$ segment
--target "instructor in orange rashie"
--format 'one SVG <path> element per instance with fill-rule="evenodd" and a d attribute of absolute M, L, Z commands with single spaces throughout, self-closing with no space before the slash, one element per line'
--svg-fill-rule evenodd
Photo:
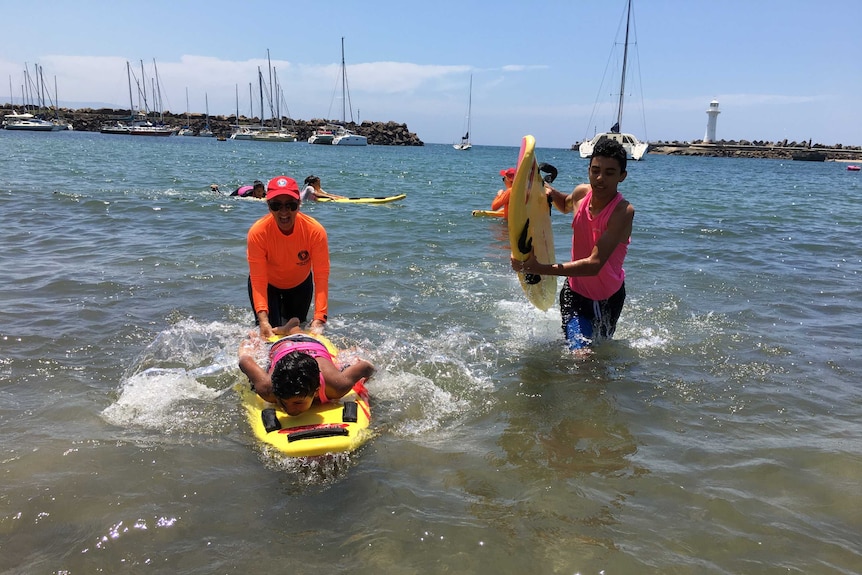
<path fill-rule="evenodd" d="M 509 168 L 500 171 L 504 184 L 504 189 L 500 189 L 492 202 L 491 209 L 496 211 L 503 209 L 503 218 L 508 219 L 509 201 L 516 172 L 515 168 Z"/>
<path fill-rule="evenodd" d="M 256 322 L 259 326 L 261 338 L 266 339 L 274 335 L 273 328 L 286 324 L 290 318 L 296 317 L 305 324 L 313 297 L 314 309 L 310 330 L 321 334 L 327 319 L 330 264 L 327 235 L 323 226 L 315 219 L 300 212 L 300 193 L 296 181 L 286 176 L 279 176 L 268 181 L 266 197 L 269 213 L 251 226 L 247 236 L 247 258 L 249 265 L 248 291 Z"/>

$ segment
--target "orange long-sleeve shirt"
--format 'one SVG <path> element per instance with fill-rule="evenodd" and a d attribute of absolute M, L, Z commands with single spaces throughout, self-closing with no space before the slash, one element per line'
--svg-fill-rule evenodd
<path fill-rule="evenodd" d="M 498 210 L 502 208 L 504 211 L 504 218 L 508 218 L 509 205 L 509 201 L 511 193 L 511 188 L 507 188 L 504 190 L 500 190 L 497 194 L 492 202 L 491 207 L 492 210 Z"/>
<path fill-rule="evenodd" d="M 298 211 L 292 233 L 288 236 L 281 232 L 272 214 L 268 214 L 252 224 L 247 236 L 247 252 L 255 313 L 268 312 L 267 285 L 281 289 L 289 289 L 300 285 L 312 272 L 314 277 L 314 319 L 326 322 L 328 311 L 328 286 L 330 267 L 327 233 L 319 221 Z"/>

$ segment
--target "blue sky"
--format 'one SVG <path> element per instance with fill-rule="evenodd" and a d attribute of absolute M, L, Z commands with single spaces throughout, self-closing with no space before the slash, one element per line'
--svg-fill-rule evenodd
<path fill-rule="evenodd" d="M 165 108 L 184 113 L 187 87 L 192 111 L 203 112 L 206 93 L 211 114 L 232 114 L 238 85 L 240 114 L 249 113 L 249 82 L 257 89 L 257 66 L 267 75 L 267 49 L 292 118 L 341 118 L 340 39 L 344 36 L 351 104 L 355 119 L 404 123 L 426 143 L 457 142 L 465 126 L 470 74 L 473 78 L 472 133 L 476 145 L 518 145 L 523 134 L 533 134 L 541 147 L 566 147 L 610 126 L 618 87 L 625 0 L 580 0 L 535 2 L 403 1 L 149 0 L 145 2 L 89 0 L 85 2 L 33 0 L 26 3 L 26 16 L 4 27 L 0 53 L 0 100 L 20 102 L 24 65 L 40 64 L 52 95 L 55 76 L 61 105 L 76 107 L 95 104 L 128 107 L 127 60 L 139 76 L 141 59 L 149 76 L 155 59 Z M 862 145 L 862 2 L 855 0 L 634 0 L 635 44 L 632 48 L 623 129 L 648 141 L 703 139 L 710 100 L 720 102 L 717 139 L 808 140 L 829 144 Z"/>

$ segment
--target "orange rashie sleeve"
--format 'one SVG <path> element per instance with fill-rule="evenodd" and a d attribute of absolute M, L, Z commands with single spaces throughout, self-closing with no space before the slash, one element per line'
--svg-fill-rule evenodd
<path fill-rule="evenodd" d="M 252 225 L 247 236 L 247 256 L 251 281 L 254 312 L 268 311 L 267 290 L 268 285 L 281 289 L 288 289 L 298 286 L 312 273 L 314 278 L 314 318 L 326 322 L 328 311 L 328 285 L 330 270 L 327 234 L 323 226 L 313 218 L 299 211 L 292 233 L 288 235 L 281 233 L 272 215 L 268 214 Z"/>
<path fill-rule="evenodd" d="M 494 210 L 504 209 L 504 217 L 508 218 L 509 201 L 511 192 L 511 188 L 508 188 L 499 192 L 492 202 L 491 209 Z"/>

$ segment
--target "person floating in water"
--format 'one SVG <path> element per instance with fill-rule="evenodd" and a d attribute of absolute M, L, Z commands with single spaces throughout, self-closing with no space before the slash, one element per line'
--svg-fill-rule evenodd
<path fill-rule="evenodd" d="M 303 201 L 317 201 L 323 198 L 330 199 L 345 199 L 345 196 L 329 193 L 321 189 L 321 181 L 319 177 L 314 175 L 310 175 L 304 179 L 305 186 L 301 193 L 300 199 Z"/>
<path fill-rule="evenodd" d="M 252 185 L 244 185 L 239 187 L 229 194 L 231 196 L 247 197 L 261 199 L 265 197 L 266 193 L 266 188 L 262 181 L 258 180 L 255 180 Z M 222 193 L 217 184 L 211 184 L 210 189 L 215 192 Z"/>

